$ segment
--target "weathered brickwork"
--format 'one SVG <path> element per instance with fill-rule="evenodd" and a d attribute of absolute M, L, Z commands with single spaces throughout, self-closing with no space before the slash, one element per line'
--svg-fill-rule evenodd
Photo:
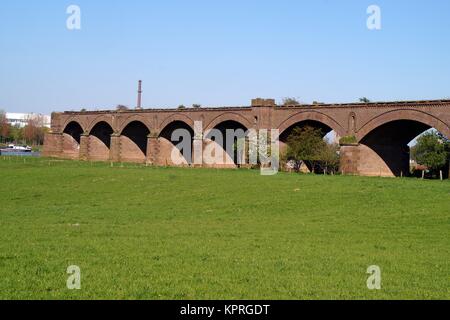
<path fill-rule="evenodd" d="M 174 150 L 174 145 L 170 138 L 172 132 L 179 127 L 194 132 L 194 122 L 201 121 L 204 131 L 215 128 L 226 129 L 279 129 L 282 150 L 285 146 L 286 137 L 295 126 L 310 125 L 323 129 L 324 133 L 333 130 L 341 137 L 355 136 L 357 144 L 341 146 L 341 170 L 347 174 L 381 176 L 408 175 L 409 149 L 406 145 L 418 135 L 428 128 L 435 128 L 450 139 L 450 100 L 376 103 L 334 104 L 277 106 L 273 100 L 255 99 L 250 107 L 233 107 L 190 109 L 175 110 L 171 109 L 153 109 L 118 111 L 53 113 L 51 132 L 45 136 L 44 156 L 62 158 L 99 161 L 130 162 L 137 162 L 163 166 L 179 165 L 183 166 L 192 165 L 192 159 L 186 159 L 178 150 Z M 233 167 L 233 165 L 224 165 L 221 167 Z M 204 147 L 210 142 L 203 141 Z M 178 156 L 180 161 L 173 162 Z"/>

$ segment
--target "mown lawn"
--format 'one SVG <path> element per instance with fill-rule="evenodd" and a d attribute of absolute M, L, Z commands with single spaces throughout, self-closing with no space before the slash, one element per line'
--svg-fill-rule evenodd
<path fill-rule="evenodd" d="M 129 165 L 111 167 L 104 163 L 84 163 L 43 159 L 0 158 L 0 299 L 392 299 L 450 299 L 450 182 L 409 179 L 393 179 L 285 174 L 270 177 L 260 176 L 258 171 L 232 170 L 154 168 Z M 382 290 L 368 291 L 366 270 L 372 264 L 382 268 Z M 68 290 L 66 268 L 74 264 L 81 268 L 82 290 Z"/>

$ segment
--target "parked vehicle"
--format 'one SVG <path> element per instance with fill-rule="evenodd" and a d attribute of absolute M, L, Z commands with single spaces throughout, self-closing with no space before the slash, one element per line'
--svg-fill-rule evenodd
<path fill-rule="evenodd" d="M 9 144 L 7 148 L 0 149 L 0 154 L 17 153 L 30 153 L 32 152 L 32 148 L 28 146 L 25 145 L 21 146 L 17 146 L 13 144 Z"/>

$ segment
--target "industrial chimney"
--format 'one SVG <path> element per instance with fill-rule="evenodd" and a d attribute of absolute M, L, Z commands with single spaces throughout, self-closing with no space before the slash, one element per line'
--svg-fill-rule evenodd
<path fill-rule="evenodd" d="M 142 105 L 141 107 L 142 99 L 142 80 L 139 80 L 138 85 L 138 94 L 137 105 L 136 109 L 138 110 L 142 110 Z"/>

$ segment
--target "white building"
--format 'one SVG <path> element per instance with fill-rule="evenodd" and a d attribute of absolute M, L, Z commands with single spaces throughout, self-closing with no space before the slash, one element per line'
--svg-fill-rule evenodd
<path fill-rule="evenodd" d="M 44 128 L 45 127 L 50 128 L 51 124 L 51 116 L 33 113 L 6 113 L 6 117 L 9 124 L 12 126 L 20 127 L 21 128 L 25 127 L 30 119 L 38 119 L 42 120 Z"/>

